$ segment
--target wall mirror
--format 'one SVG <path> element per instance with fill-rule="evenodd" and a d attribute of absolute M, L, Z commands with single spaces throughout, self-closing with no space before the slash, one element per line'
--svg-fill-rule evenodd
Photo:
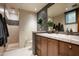
<path fill-rule="evenodd" d="M 77 14 L 75 14 L 79 12 L 79 11 L 75 11 L 79 8 L 79 4 L 71 3 L 57 3 L 53 4 L 53 5 L 49 7 L 47 13 L 48 11 L 48 21 L 51 21 L 55 24 L 51 27 L 53 27 L 53 29 L 65 32 L 70 31 L 74 32 L 78 32 L 78 26 L 79 28 L 78 23 Z M 72 23 L 70 24 L 65 24 L 67 23 Z M 72 12 L 70 11 L 75 10 Z M 61 26 L 60 27 L 60 25 L 61 25 Z"/>

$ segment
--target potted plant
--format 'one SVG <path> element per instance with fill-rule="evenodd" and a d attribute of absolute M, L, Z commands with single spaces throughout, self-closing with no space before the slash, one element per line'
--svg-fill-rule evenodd
<path fill-rule="evenodd" d="M 37 23 L 40 25 L 40 31 L 41 31 L 43 23 L 43 19 L 41 18 L 39 18 Z"/>
<path fill-rule="evenodd" d="M 48 28 L 48 32 L 52 32 L 54 23 L 52 23 L 54 22 L 50 20 L 47 22 Z"/>

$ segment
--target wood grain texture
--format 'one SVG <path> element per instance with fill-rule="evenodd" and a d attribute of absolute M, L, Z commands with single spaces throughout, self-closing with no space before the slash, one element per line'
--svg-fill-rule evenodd
<path fill-rule="evenodd" d="M 51 39 L 44 37 L 36 35 L 37 39 L 36 37 L 36 42 L 35 47 L 36 45 L 35 52 L 36 52 L 38 56 L 79 56 L 79 45 L 74 44 L 66 42 L 60 41 L 53 39 Z"/>
<path fill-rule="evenodd" d="M 69 45 L 71 45 L 65 42 L 60 41 L 59 44 L 59 55 L 62 56 L 69 56 L 69 51 L 70 53 Z"/>
<path fill-rule="evenodd" d="M 41 56 L 47 56 L 47 38 L 41 37 Z"/>
<path fill-rule="evenodd" d="M 41 55 L 40 48 L 41 50 L 41 45 L 40 36 L 36 36 L 35 43 L 35 54 L 39 56 Z"/>
<path fill-rule="evenodd" d="M 57 56 L 58 54 L 58 41 L 50 39 L 48 39 L 48 56 Z"/>
<path fill-rule="evenodd" d="M 79 56 L 79 45 L 75 45 L 73 44 L 71 45 L 70 56 Z"/>

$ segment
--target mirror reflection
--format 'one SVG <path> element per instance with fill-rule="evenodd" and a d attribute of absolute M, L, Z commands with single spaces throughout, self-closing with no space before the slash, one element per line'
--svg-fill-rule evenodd
<path fill-rule="evenodd" d="M 55 31 L 68 32 L 78 32 L 79 26 L 78 27 L 79 21 L 78 23 L 78 18 L 79 14 L 78 16 L 79 12 L 78 14 L 79 10 L 79 4 L 71 3 L 55 3 L 55 4 L 49 7 L 48 10 L 48 22 L 50 22 L 50 25 L 51 25 L 53 26 L 50 26 L 48 26 L 48 30 L 50 30 L 53 31 L 51 30 Z M 51 22 L 52 22 L 54 24 L 52 25 Z M 52 27 L 53 29 L 50 28 Z"/>

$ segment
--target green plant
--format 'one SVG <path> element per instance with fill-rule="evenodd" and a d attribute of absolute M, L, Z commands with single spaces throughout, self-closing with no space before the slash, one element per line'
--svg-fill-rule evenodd
<path fill-rule="evenodd" d="M 47 23 L 48 27 L 53 27 L 54 24 L 53 21 L 48 21 Z"/>
<path fill-rule="evenodd" d="M 42 26 L 43 22 L 42 18 L 39 18 L 37 23 Z"/>

